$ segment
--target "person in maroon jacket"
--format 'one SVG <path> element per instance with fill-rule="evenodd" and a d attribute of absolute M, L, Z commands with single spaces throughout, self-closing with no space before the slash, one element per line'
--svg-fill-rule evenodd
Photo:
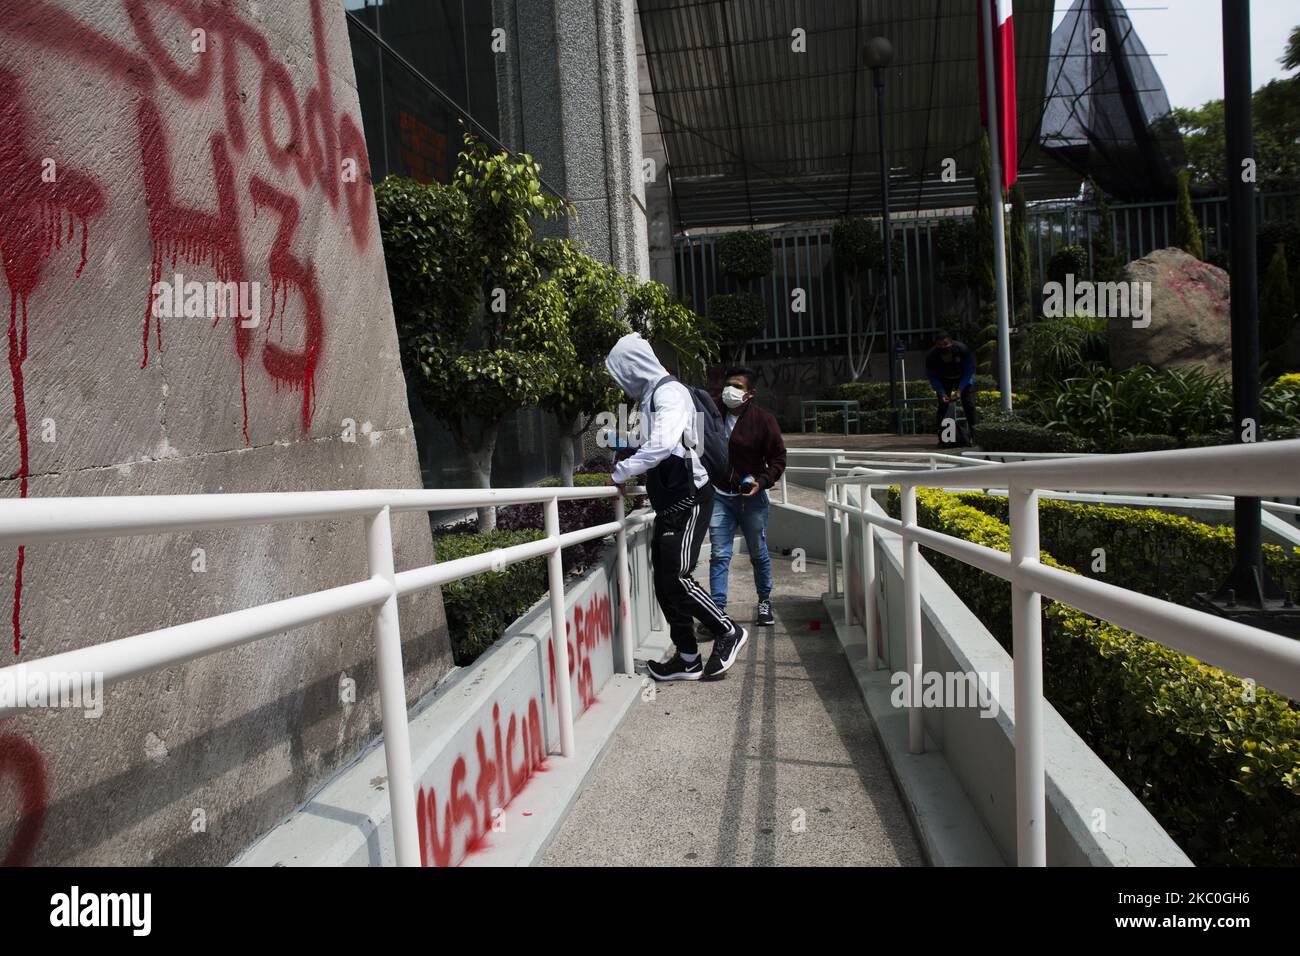
<path fill-rule="evenodd" d="M 721 610 L 727 606 L 728 578 L 734 539 L 738 528 L 744 536 L 753 571 L 758 600 L 756 623 L 762 627 L 775 624 L 771 609 L 772 574 L 766 536 L 769 511 L 768 489 L 778 481 L 786 466 L 786 451 L 778 423 L 773 415 L 755 403 L 754 371 L 748 367 L 736 366 L 728 369 L 719 404 L 728 438 L 730 479 L 726 487 L 714 486 L 715 497 L 709 530 L 711 543 L 710 582 L 712 600 Z"/>

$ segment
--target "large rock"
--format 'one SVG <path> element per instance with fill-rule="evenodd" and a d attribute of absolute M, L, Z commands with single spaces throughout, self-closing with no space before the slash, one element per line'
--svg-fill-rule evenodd
<path fill-rule="evenodd" d="M 1108 334 L 1112 365 L 1120 370 L 1144 363 L 1157 368 L 1203 364 L 1208 371 L 1231 373 L 1230 334 L 1230 281 L 1225 270 L 1200 261 L 1180 249 L 1169 248 L 1156 251 L 1127 265 L 1124 271 L 1124 282 L 1150 283 L 1150 325 L 1135 329 L 1132 316 L 1109 317 Z"/>

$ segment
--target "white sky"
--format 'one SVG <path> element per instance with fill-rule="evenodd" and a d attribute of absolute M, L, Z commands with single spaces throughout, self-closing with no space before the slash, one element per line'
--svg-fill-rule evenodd
<path fill-rule="evenodd" d="M 1223 96 L 1223 70 L 1221 0 L 1123 0 L 1130 18 L 1164 83 L 1173 107 L 1194 107 Z M 1285 74 L 1279 62 L 1292 29 L 1300 23 L 1300 3 L 1295 0 L 1251 0 L 1252 71 L 1255 88 Z M 1055 26 L 1062 20 L 1072 4 L 1072 0 L 1056 0 Z"/>

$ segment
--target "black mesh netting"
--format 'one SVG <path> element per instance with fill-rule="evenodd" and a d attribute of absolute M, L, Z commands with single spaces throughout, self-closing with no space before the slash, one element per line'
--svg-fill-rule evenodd
<path fill-rule="evenodd" d="M 1047 96 L 1042 124 L 1042 149 L 1083 176 L 1091 176 L 1106 193 L 1124 200 L 1163 199 L 1175 195 L 1177 170 L 1184 164 L 1183 147 L 1164 87 L 1120 0 L 1077 0 L 1053 34 L 1047 81 Z"/>

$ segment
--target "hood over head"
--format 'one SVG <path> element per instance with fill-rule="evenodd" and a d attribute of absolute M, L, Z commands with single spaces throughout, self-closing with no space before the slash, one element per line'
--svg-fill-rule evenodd
<path fill-rule="evenodd" d="M 634 332 L 620 338 L 606 358 L 606 367 L 616 384 L 634 400 L 645 401 L 654 386 L 669 374 L 657 358 L 650 344 L 638 334 Z"/>

